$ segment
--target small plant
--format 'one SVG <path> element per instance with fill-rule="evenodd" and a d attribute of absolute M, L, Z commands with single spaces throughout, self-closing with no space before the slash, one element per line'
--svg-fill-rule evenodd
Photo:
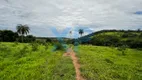
<path fill-rule="evenodd" d="M 24 45 L 23 49 L 20 50 L 19 58 L 20 56 L 20 58 L 24 56 L 25 56 L 26 52 L 27 54 L 27 48 L 29 47 L 25 46 Z"/>
<path fill-rule="evenodd" d="M 0 44 L 0 51 L 9 51 L 9 47 L 3 44 Z"/>
<path fill-rule="evenodd" d="M 55 46 L 55 50 L 65 50 L 64 46 L 60 43 L 56 43 L 54 44 Z"/>
<path fill-rule="evenodd" d="M 14 47 L 18 45 L 19 44 L 16 40 L 12 46 Z"/>
<path fill-rule="evenodd" d="M 28 49 L 28 46 L 24 46 L 23 48 L 18 51 L 18 52 L 13 55 L 14 57 L 21 58 L 25 56 L 28 51 L 27 47 Z"/>
<path fill-rule="evenodd" d="M 48 44 L 46 42 L 45 47 L 45 49 L 48 49 Z"/>
<path fill-rule="evenodd" d="M 126 52 L 125 52 L 128 47 L 127 45 L 123 45 L 117 48 L 117 49 L 122 52 L 122 55 L 126 55 Z"/>
<path fill-rule="evenodd" d="M 20 44 L 16 41 L 13 43 L 16 45 Z"/>
<path fill-rule="evenodd" d="M 105 60 L 107 63 L 114 64 L 110 59 L 105 59 Z"/>
<path fill-rule="evenodd" d="M 38 43 L 37 42 L 33 42 L 31 43 L 32 49 L 32 51 L 37 51 L 38 49 Z"/>

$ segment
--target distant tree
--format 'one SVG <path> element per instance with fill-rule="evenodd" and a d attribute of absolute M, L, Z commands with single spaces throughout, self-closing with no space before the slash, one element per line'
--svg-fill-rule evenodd
<path fill-rule="evenodd" d="M 140 27 L 137 31 L 138 32 L 142 31 L 141 30 Z"/>
<path fill-rule="evenodd" d="M 138 36 L 141 38 L 142 38 L 142 33 Z"/>
<path fill-rule="evenodd" d="M 84 30 L 83 29 L 79 29 L 78 31 L 82 38 L 82 34 L 84 33 Z"/>
<path fill-rule="evenodd" d="M 46 38 L 46 42 L 51 42 L 53 41 L 49 38 Z"/>
<path fill-rule="evenodd" d="M 27 42 L 33 42 L 37 39 L 32 35 L 27 35 L 24 40 Z"/>
<path fill-rule="evenodd" d="M 16 41 L 16 38 L 18 38 L 18 34 L 17 33 L 10 30 L 0 30 L 0 41 L 9 42 L 10 42 Z"/>
<path fill-rule="evenodd" d="M 23 41 L 24 35 L 27 35 L 29 33 L 30 27 L 29 29 L 28 25 L 24 25 L 21 24 L 17 25 L 16 29 L 17 27 L 17 33 L 21 35 L 22 37 L 22 43 Z"/>

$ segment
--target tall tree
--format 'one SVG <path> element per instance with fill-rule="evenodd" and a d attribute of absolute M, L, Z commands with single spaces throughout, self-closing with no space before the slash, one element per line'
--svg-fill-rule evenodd
<path fill-rule="evenodd" d="M 84 33 L 84 30 L 83 29 L 79 29 L 78 31 L 82 38 L 82 34 Z"/>
<path fill-rule="evenodd" d="M 18 24 L 16 28 L 17 28 L 17 33 L 21 35 L 22 37 L 21 36 L 22 39 L 22 43 L 23 41 L 24 35 L 27 35 L 29 33 L 30 27 L 29 29 L 28 25 L 26 25 Z"/>

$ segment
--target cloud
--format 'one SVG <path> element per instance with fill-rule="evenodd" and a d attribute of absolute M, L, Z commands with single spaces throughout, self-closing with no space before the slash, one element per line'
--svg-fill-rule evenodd
<path fill-rule="evenodd" d="M 70 30 L 74 30 L 79 28 L 88 29 L 95 31 L 103 29 L 136 29 L 141 28 L 142 24 L 142 15 L 137 14 L 141 14 L 142 8 L 142 0 L 0 0 L 0 29 L 10 29 L 15 30 L 15 26 L 18 24 L 27 24 L 30 26 L 31 30 L 31 34 L 38 36 L 55 36 L 54 33 L 51 28 L 56 28 L 60 33 L 60 31 L 64 31 L 65 28 L 73 28 Z M 62 35 L 65 36 L 69 36 L 66 32 L 67 35 Z M 85 33 L 89 33 L 89 31 Z M 58 36 L 60 35 L 55 35 Z"/>

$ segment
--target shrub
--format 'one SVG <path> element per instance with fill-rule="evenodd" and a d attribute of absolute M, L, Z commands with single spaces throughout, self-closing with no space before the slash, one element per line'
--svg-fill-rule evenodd
<path fill-rule="evenodd" d="M 44 45 L 46 50 L 47 48 L 48 50 L 48 44 L 47 43 Z"/>
<path fill-rule="evenodd" d="M 33 42 L 31 43 L 32 49 L 32 51 L 37 51 L 38 49 L 38 43 L 37 42 Z"/>
<path fill-rule="evenodd" d="M 60 43 L 56 43 L 54 44 L 55 46 L 55 50 L 65 50 L 64 46 Z"/>
<path fill-rule="evenodd" d="M 46 45 L 46 42 L 41 40 L 36 40 L 35 43 L 37 43 L 41 45 Z"/>
<path fill-rule="evenodd" d="M 114 64 L 114 62 L 113 62 L 109 59 L 106 58 L 105 60 L 107 63 Z"/>
<path fill-rule="evenodd" d="M 19 58 L 24 57 L 27 52 L 28 52 L 27 49 L 29 47 L 25 46 L 24 45 L 23 49 L 20 50 L 18 56 Z"/>
<path fill-rule="evenodd" d="M 13 47 L 17 46 L 19 44 L 16 40 L 13 45 Z"/>
<path fill-rule="evenodd" d="M 51 44 L 52 41 L 49 37 L 48 39 L 47 37 L 46 42 L 50 42 Z"/>
<path fill-rule="evenodd" d="M 117 49 L 122 52 L 122 55 L 126 55 L 126 53 L 125 52 L 128 47 L 127 45 L 123 45 L 117 48 Z"/>

